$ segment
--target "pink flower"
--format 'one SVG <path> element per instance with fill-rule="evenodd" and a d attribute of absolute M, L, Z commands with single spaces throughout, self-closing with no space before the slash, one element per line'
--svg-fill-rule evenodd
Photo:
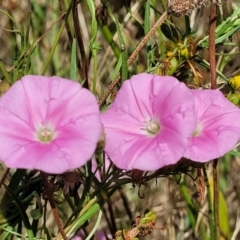
<path fill-rule="evenodd" d="M 234 105 L 227 100 L 219 90 L 191 90 L 195 98 L 196 108 L 196 112 L 197 124 L 193 136 L 189 140 L 188 149 L 183 156 L 194 161 L 205 162 L 222 156 L 233 148 L 237 143 L 239 139 L 240 135 L 240 110 Z"/>
<path fill-rule="evenodd" d="M 8 167 L 13 168 L 35 169 L 50 173 L 59 173 L 82 166 L 92 155 L 96 147 L 97 142 L 101 134 L 102 128 L 98 106 L 94 96 L 88 90 L 84 89 L 76 82 L 57 77 L 29 76 L 25 76 L 14 84 L 0 99 L 0 158 Z"/>
<path fill-rule="evenodd" d="M 173 77 L 167 76 L 160 76 L 144 73 L 133 76 L 130 80 L 125 81 L 118 93 L 114 102 L 108 110 L 102 114 L 102 121 L 105 129 L 106 141 L 105 151 L 116 166 L 122 169 L 135 169 L 153 171 L 167 165 L 174 164 L 181 158 L 185 151 L 188 143 L 188 139 L 194 130 L 196 122 L 194 111 L 195 107 L 194 100 L 191 91 L 183 84 Z"/>

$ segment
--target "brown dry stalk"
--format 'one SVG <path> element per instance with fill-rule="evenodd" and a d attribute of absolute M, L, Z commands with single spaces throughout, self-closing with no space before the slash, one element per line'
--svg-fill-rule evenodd
<path fill-rule="evenodd" d="M 215 89 L 217 88 L 216 79 L 216 58 L 215 39 L 216 20 L 217 15 L 216 12 L 217 7 L 215 3 L 213 3 L 212 2 L 210 11 L 209 28 L 209 59 L 210 65 L 211 83 L 211 89 Z"/>
<path fill-rule="evenodd" d="M 131 65 L 134 60 L 150 38 L 151 38 L 156 31 L 166 19 L 168 15 L 168 13 L 169 12 L 165 11 L 154 25 L 142 40 L 134 51 L 128 59 L 127 63 L 129 67 L 129 65 Z M 108 87 L 105 92 L 101 99 L 99 101 L 99 106 L 101 107 L 103 105 L 107 98 L 119 81 L 121 77 L 120 78 L 120 74 L 117 75 L 117 76 Z"/>
<path fill-rule="evenodd" d="M 54 201 L 51 190 L 50 191 L 49 183 L 47 178 L 47 174 L 43 172 L 41 172 L 42 176 L 42 177 L 46 191 L 46 192 L 50 205 L 51 206 L 54 217 L 55 220 L 58 227 L 59 231 L 62 236 L 63 239 L 66 240 L 67 240 L 67 238 L 66 234 L 63 229 L 58 212 L 56 207 Z"/>
<path fill-rule="evenodd" d="M 216 21 L 217 15 L 217 7 L 216 3 L 212 2 L 211 4 L 210 13 L 210 17 L 209 22 L 210 20 L 209 27 L 209 60 L 210 64 L 211 84 L 211 89 L 215 89 L 217 88 L 216 77 L 216 59 L 215 38 Z M 215 239 L 218 240 L 219 238 L 219 168 L 218 159 L 214 159 L 213 162 L 213 179 L 214 185 L 213 204 L 215 228 Z"/>

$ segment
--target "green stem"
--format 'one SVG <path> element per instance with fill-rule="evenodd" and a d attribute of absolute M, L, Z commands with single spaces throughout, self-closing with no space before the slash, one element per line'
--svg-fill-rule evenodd
<path fill-rule="evenodd" d="M 208 211 L 209 221 L 210 229 L 211 239 L 215 239 L 215 229 L 214 231 L 215 226 L 214 222 L 212 201 L 211 194 L 210 186 L 209 182 L 205 168 L 203 169 L 204 177 L 207 189 L 207 195 L 208 207 Z"/>
<path fill-rule="evenodd" d="M 215 239 L 218 240 L 219 238 L 219 168 L 218 159 L 215 159 L 213 163 L 213 171 L 214 193 L 214 199 L 213 206 L 214 212 L 215 230 Z"/>

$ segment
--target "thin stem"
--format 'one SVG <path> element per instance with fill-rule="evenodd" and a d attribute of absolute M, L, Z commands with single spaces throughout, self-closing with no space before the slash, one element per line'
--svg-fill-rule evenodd
<path fill-rule="evenodd" d="M 215 159 L 213 163 L 213 173 L 214 191 L 214 199 L 213 206 L 214 212 L 215 230 L 215 239 L 218 240 L 219 238 L 219 166 L 218 159 Z"/>
<path fill-rule="evenodd" d="M 95 224 L 95 225 L 92 230 L 89 234 L 87 238 L 84 240 L 90 240 L 96 231 L 99 226 L 99 225 L 101 221 L 102 215 L 102 211 L 100 208 L 99 213 L 96 223 Z"/>
<path fill-rule="evenodd" d="M 203 169 L 204 177 L 206 185 L 207 191 L 207 195 L 208 209 L 209 223 L 211 235 L 211 239 L 215 239 L 214 223 L 212 202 L 211 191 L 209 183 L 209 179 L 207 175 L 206 169 L 204 167 Z"/>
<path fill-rule="evenodd" d="M 52 196 L 52 193 L 50 189 L 49 184 L 47 177 L 47 174 L 42 172 L 41 171 L 43 181 L 45 186 L 47 196 L 51 207 L 53 212 L 54 218 L 58 227 L 59 231 L 61 234 L 63 239 L 66 240 L 67 240 L 67 237 L 62 227 L 62 226 L 59 215 L 58 216 L 58 212 L 56 208 L 54 200 Z"/>
<path fill-rule="evenodd" d="M 130 221 L 133 219 L 132 213 L 130 207 L 130 205 L 126 196 L 122 187 L 118 187 L 120 188 L 118 190 L 123 202 L 123 205 L 125 209 Z"/>

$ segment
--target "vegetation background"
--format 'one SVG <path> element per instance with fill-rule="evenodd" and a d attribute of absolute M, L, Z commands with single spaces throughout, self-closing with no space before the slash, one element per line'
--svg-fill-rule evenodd
<path fill-rule="evenodd" d="M 93 1 L 47 0 L 0 0 L 0 91 L 2 95 L 15 81 L 28 74 L 53 76 L 54 75 L 79 81 L 83 86 L 89 89 L 100 99 L 120 71 L 121 80 L 107 99 L 103 109 L 113 100 L 122 81 L 135 74 L 146 71 L 164 75 L 173 75 L 193 88 L 210 88 L 210 83 L 208 39 L 209 25 L 210 3 L 202 5 L 188 16 L 177 17 L 170 15 L 149 40 L 128 68 L 127 60 L 153 25 L 167 8 L 167 2 L 163 0 L 99 0 Z M 212 163 L 205 164 L 206 171 L 204 183 L 197 178 L 198 170 L 192 168 L 187 172 L 178 171 L 173 174 L 166 173 L 145 183 L 129 184 L 119 187 L 103 206 L 103 217 L 97 225 L 98 230 L 104 230 L 109 239 L 113 239 L 117 230 L 134 228 L 133 222 L 144 215 L 145 210 L 150 209 L 158 215 L 155 224 L 145 236 L 138 236 L 139 239 L 212 239 L 212 203 L 207 194 L 213 190 Z M 217 85 L 229 99 L 239 105 L 240 71 L 239 51 L 240 41 L 239 29 L 240 3 L 228 0 L 217 7 L 216 50 L 216 57 L 218 74 Z M 220 176 L 219 181 L 219 219 L 220 239 L 240 239 L 240 159 L 237 148 L 232 152 L 219 159 Z M 35 206 L 38 198 L 33 196 L 28 204 L 24 207 L 32 223 L 35 239 L 55 239 L 58 232 L 51 209 L 46 207 L 45 217 L 37 216 L 37 223 L 33 222 L 34 216 L 29 214 Z M 19 214 L 12 212 L 15 217 L 10 220 L 0 215 L 0 239 L 24 239 L 29 237 Z M 62 190 L 55 190 L 54 196 L 61 221 L 65 224 L 74 208 L 74 198 L 63 196 Z M 40 176 L 24 172 L 20 182 L 29 188 L 28 181 L 35 181 L 36 185 L 31 191 L 36 190 L 41 198 Z M 96 225 L 97 217 L 96 214 L 82 227 L 87 234 Z M 15 170 L 10 170 L 4 183 L 9 186 L 16 174 Z M 6 189 L 2 184 L 0 192 L 0 200 L 6 193 Z M 1 176 L 5 176 L 5 167 L 1 164 Z M 78 189 L 80 196 L 83 192 L 84 185 Z M 13 210 L 22 212 L 17 207 Z M 202 169 L 200 175 L 205 176 Z M 1 209 L 6 208 L 2 203 Z"/>

